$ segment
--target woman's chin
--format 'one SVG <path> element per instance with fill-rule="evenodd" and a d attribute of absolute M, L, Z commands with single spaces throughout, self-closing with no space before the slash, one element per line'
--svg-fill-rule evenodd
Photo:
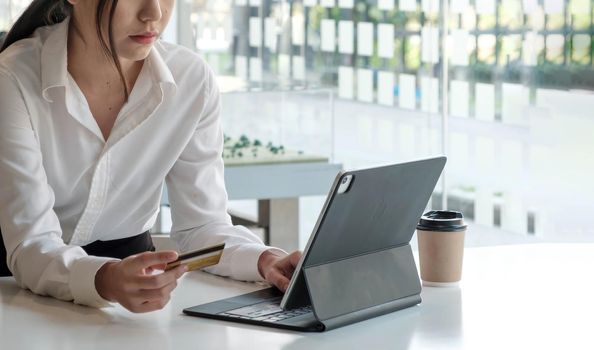
<path fill-rule="evenodd" d="M 153 45 L 144 45 L 141 47 L 127 48 L 122 50 L 118 50 L 118 56 L 122 59 L 133 61 L 138 61 L 143 60 L 147 58 L 151 50 Z"/>

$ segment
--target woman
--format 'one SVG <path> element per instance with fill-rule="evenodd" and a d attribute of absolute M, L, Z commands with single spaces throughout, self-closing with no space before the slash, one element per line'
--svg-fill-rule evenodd
<path fill-rule="evenodd" d="M 223 180 L 222 139 L 219 116 L 219 92 L 212 72 L 200 57 L 188 50 L 158 40 L 170 17 L 175 0 L 34 0 L 8 33 L 0 54 L 0 225 L 5 246 L 7 267 L 21 286 L 36 293 L 97 307 L 116 301 L 133 312 L 146 312 L 162 308 L 168 301 L 178 278 L 186 271 L 184 266 L 161 273 L 153 273 L 178 257 L 175 251 L 155 252 L 147 230 L 155 223 L 163 182 L 167 183 L 173 218 L 172 237 L 183 252 L 225 241 L 227 245 L 220 262 L 206 271 L 243 280 L 265 280 L 285 291 L 300 255 L 299 251 L 289 255 L 281 250 L 264 246 L 259 238 L 243 227 L 232 225 L 226 209 L 227 198 Z"/>

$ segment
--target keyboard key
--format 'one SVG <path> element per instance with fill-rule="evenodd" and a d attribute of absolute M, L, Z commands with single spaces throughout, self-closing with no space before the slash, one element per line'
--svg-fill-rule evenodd
<path fill-rule="evenodd" d="M 264 322 L 276 322 L 286 320 L 295 317 L 310 313 L 312 307 L 308 306 L 290 310 L 282 310 L 278 304 L 272 304 L 270 303 L 266 304 L 262 303 L 229 311 L 220 314 L 229 317 L 247 319 Z"/>
<path fill-rule="evenodd" d="M 268 316 L 262 316 L 258 317 L 252 319 L 256 321 L 261 321 L 266 320 L 270 317 Z"/>

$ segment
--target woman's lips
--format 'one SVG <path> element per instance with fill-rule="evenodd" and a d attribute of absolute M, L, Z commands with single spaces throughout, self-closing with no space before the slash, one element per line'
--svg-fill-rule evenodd
<path fill-rule="evenodd" d="M 145 33 L 147 34 L 135 35 L 131 35 L 130 38 L 136 42 L 140 44 L 150 44 L 156 39 L 157 35 L 152 33 Z"/>

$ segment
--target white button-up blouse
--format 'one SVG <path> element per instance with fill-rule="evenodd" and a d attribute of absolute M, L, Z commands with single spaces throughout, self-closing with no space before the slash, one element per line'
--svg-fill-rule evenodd
<path fill-rule="evenodd" d="M 227 196 L 224 184 L 222 152 L 223 142 L 220 121 L 220 95 L 212 72 L 203 59 L 189 50 L 172 44 L 157 41 L 151 50 L 126 103 L 119 113 L 108 140 L 104 139 L 83 94 L 67 70 L 67 37 L 69 19 L 61 23 L 39 28 L 32 37 L 16 42 L 0 54 L 0 226 L 7 251 L 7 264 L 20 285 L 36 293 L 98 307 L 108 304 L 96 292 L 94 281 L 96 271 L 109 259 L 87 255 L 80 246 L 98 240 L 113 240 L 140 234 L 153 226 L 157 216 L 163 184 L 167 183 L 173 223 L 172 236 L 181 252 L 223 242 L 228 243 L 220 263 L 207 271 L 241 280 L 261 280 L 257 267 L 258 256 L 267 248 L 259 238 L 244 227 L 232 225 L 227 210 Z"/>

